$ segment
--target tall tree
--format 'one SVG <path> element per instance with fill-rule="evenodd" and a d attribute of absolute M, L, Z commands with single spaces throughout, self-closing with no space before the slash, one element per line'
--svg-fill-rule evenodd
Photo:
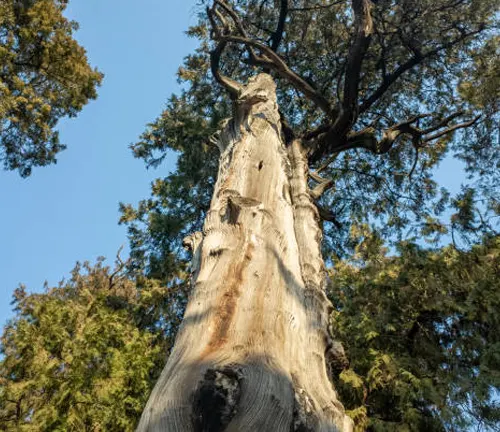
<path fill-rule="evenodd" d="M 496 89 L 498 62 L 497 16 L 495 2 L 470 0 L 406 1 L 234 1 L 215 0 L 201 16 L 200 24 L 189 31 L 203 40 L 197 52 L 188 57 L 178 76 L 190 84 L 179 97 L 173 97 L 161 117 L 149 127 L 133 151 L 152 165 L 159 164 L 168 149 L 180 152 L 177 172 L 154 184 L 152 197 L 136 209 L 123 205 L 123 221 L 129 223 L 136 266 L 147 266 L 151 274 L 160 277 L 187 259 L 180 249 L 182 235 L 198 229 L 183 242 L 193 252 L 190 298 L 176 344 L 144 412 L 139 430 L 348 430 L 352 427 L 334 390 L 325 363 L 343 363 L 342 347 L 331 339 L 327 329 L 332 306 L 325 294 L 328 284 L 321 251 L 341 257 L 351 254 L 354 246 L 349 234 L 366 222 L 388 240 L 415 237 L 434 241 L 442 234 L 451 233 L 458 247 L 475 236 L 494 231 L 493 223 L 499 209 L 494 175 L 499 163 L 496 131 L 498 126 L 498 93 Z M 453 154 L 463 160 L 472 179 L 454 199 L 432 179 L 432 171 L 446 155 Z M 438 216 L 452 206 L 457 209 L 448 225 Z"/>
<path fill-rule="evenodd" d="M 133 431 L 151 389 L 163 365 L 165 353 L 171 347 L 173 335 L 171 329 L 179 319 L 182 285 L 171 285 L 166 293 L 165 286 L 151 280 L 133 281 L 124 273 L 125 263 L 118 262 L 114 269 L 104 266 L 101 260 L 95 265 L 77 265 L 69 279 L 41 294 L 28 294 L 23 286 L 15 291 L 13 304 L 17 315 L 5 327 L 0 346 L 2 357 L 0 361 L 0 430 L 8 431 Z"/>
<path fill-rule="evenodd" d="M 22 177 L 29 176 L 33 167 L 47 165 L 55 162 L 57 153 L 64 149 L 65 145 L 60 143 L 58 133 L 55 128 L 59 119 L 67 116 L 74 117 L 90 99 L 96 99 L 96 88 L 102 80 L 102 74 L 89 65 L 84 49 L 73 38 L 73 33 L 78 27 L 76 22 L 69 20 L 63 16 L 68 0 L 0 0 L 0 159 L 7 170 L 18 170 Z"/>

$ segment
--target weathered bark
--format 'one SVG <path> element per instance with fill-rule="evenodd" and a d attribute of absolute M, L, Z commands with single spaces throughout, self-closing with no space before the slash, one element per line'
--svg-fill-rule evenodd
<path fill-rule="evenodd" d="M 154 389 L 142 416 L 138 431 L 316 431 L 352 431 L 352 423 L 345 414 L 331 383 L 325 358 L 334 346 L 328 335 L 327 323 L 331 305 L 323 292 L 326 276 L 320 249 L 321 235 L 316 208 L 311 200 L 307 186 L 307 164 L 299 140 L 286 146 L 282 136 L 274 83 L 269 75 L 259 74 L 244 87 L 235 103 L 234 117 L 223 130 L 218 141 L 221 152 L 218 178 L 203 233 L 196 233 L 185 240 L 193 249 L 192 292 L 176 342 L 165 368 Z"/>

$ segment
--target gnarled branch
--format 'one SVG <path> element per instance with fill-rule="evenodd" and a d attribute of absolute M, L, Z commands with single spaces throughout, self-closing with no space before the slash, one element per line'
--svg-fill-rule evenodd
<path fill-rule="evenodd" d="M 221 36 L 219 40 L 223 42 L 232 42 L 256 48 L 260 50 L 262 54 L 257 56 L 249 62 L 254 65 L 266 67 L 274 71 L 280 76 L 285 79 L 298 90 L 319 107 L 328 115 L 332 116 L 332 110 L 329 102 L 306 81 L 301 77 L 289 68 L 285 61 L 269 47 L 257 41 L 239 36 L 229 35 L 225 36 Z"/>
<path fill-rule="evenodd" d="M 273 48 L 250 38 L 247 34 L 243 25 L 236 12 L 223 0 L 216 0 L 212 8 L 206 10 L 207 11 L 213 32 L 212 39 L 218 43 L 218 46 L 212 51 L 211 66 L 213 74 L 217 81 L 227 89 L 233 96 L 240 86 L 233 80 L 220 74 L 220 58 L 223 51 L 228 43 L 234 43 L 242 45 L 249 51 L 249 63 L 256 66 L 260 66 L 274 71 L 280 76 L 285 79 L 293 86 L 324 111 L 328 116 L 332 116 L 332 109 L 328 100 L 317 91 L 306 80 L 290 69 L 286 63 L 279 55 L 274 52 Z M 221 8 L 233 21 L 237 31 L 233 32 L 225 26 L 224 32 L 219 30 L 215 16 L 217 8 Z M 286 19 L 286 14 L 287 8 L 282 8 L 283 27 Z M 260 55 L 255 54 L 255 50 L 259 51 Z"/>
<path fill-rule="evenodd" d="M 334 187 L 334 181 L 330 179 L 324 179 L 320 175 L 313 171 L 309 171 L 309 177 L 319 184 L 309 191 L 310 196 L 315 200 L 317 200 L 327 191 Z"/>
<path fill-rule="evenodd" d="M 218 83 L 228 91 L 233 99 L 237 99 L 242 90 L 242 85 L 230 78 L 224 75 L 220 71 L 220 60 L 223 52 L 227 45 L 227 42 L 222 41 L 210 52 L 211 66 L 211 70 L 212 74 Z M 219 14 L 215 8 L 207 8 L 207 13 L 211 26 L 211 31 L 212 29 L 214 39 L 220 39 L 223 33 L 217 23 L 216 16 L 221 23 L 225 33 L 229 32 L 229 27 L 224 18 Z"/>
<path fill-rule="evenodd" d="M 378 134 L 373 125 L 359 131 L 349 133 L 344 141 L 332 148 L 332 156 L 315 172 L 320 172 L 327 168 L 335 159 L 337 154 L 343 151 L 359 148 L 363 148 L 379 155 L 389 152 L 402 135 L 411 136 L 412 144 L 417 151 L 418 158 L 418 150 L 430 142 L 459 129 L 470 127 L 478 121 L 481 116 L 477 116 L 467 121 L 451 125 L 449 123 L 465 113 L 457 112 L 442 119 L 433 125 L 427 128 L 421 128 L 416 125 L 420 120 L 433 116 L 430 114 L 419 114 L 390 127 Z M 380 140 L 376 137 L 381 135 Z M 411 172 L 415 171 L 413 167 Z"/>
<path fill-rule="evenodd" d="M 358 110 L 359 86 L 363 61 L 370 44 L 372 33 L 374 28 L 371 14 L 372 0 L 352 0 L 352 9 L 354 14 L 355 36 L 354 41 L 350 49 L 347 61 L 345 73 L 343 95 L 339 115 L 334 119 L 334 123 L 327 133 L 323 142 L 326 146 L 322 145 L 318 148 L 314 150 L 313 159 L 318 159 L 324 154 L 331 150 L 331 144 L 343 140 L 356 121 L 358 116 Z"/>
<path fill-rule="evenodd" d="M 355 31 L 356 33 L 354 41 L 350 49 L 345 73 L 343 99 L 342 104 L 345 117 L 353 119 L 357 116 L 357 112 L 359 85 L 363 60 L 370 44 L 371 38 L 373 31 L 373 23 L 371 15 L 372 4 L 371 0 L 352 0 L 352 7 L 355 18 Z"/>

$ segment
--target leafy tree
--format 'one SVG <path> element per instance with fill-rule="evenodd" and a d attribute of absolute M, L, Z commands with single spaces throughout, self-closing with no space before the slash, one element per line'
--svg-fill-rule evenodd
<path fill-rule="evenodd" d="M 278 101 L 287 131 L 302 139 L 311 149 L 311 172 L 323 185 L 324 192 L 317 201 L 324 223 L 325 246 L 340 256 L 350 256 L 349 229 L 352 223 L 375 223 L 385 237 L 392 239 L 414 237 L 431 239 L 436 234 L 457 232 L 457 242 L 470 240 L 477 233 L 494 230 L 491 225 L 497 216 L 499 195 L 495 174 L 499 166 L 498 152 L 499 100 L 498 71 L 500 67 L 495 2 L 483 1 L 396 2 L 384 0 L 371 3 L 372 32 L 364 43 L 368 47 L 360 60 L 358 77 L 345 71 L 355 28 L 350 2 L 291 1 L 282 3 L 282 9 L 265 1 L 238 1 L 233 3 L 249 39 L 264 46 L 274 46 L 281 59 L 302 81 L 295 86 L 292 77 L 271 66 L 247 57 L 245 40 L 226 45 L 220 67 L 234 78 L 244 79 L 260 70 L 271 70 L 278 84 Z M 154 182 L 151 198 L 136 207 L 122 205 L 122 223 L 129 223 L 134 255 L 156 275 L 170 253 L 179 258 L 181 239 L 190 232 L 200 228 L 209 205 L 217 173 L 218 151 L 212 142 L 214 134 L 231 114 L 231 104 L 211 72 L 210 25 L 202 13 L 199 25 L 191 28 L 187 34 L 201 39 L 199 50 L 187 57 L 177 76 L 185 85 L 181 94 L 172 96 L 165 110 L 132 147 L 135 156 L 143 159 L 150 168 L 159 166 L 170 150 L 179 156 L 176 172 Z M 333 120 L 320 106 L 328 103 L 333 111 L 341 109 L 347 80 L 357 82 L 356 98 L 358 106 L 352 128 L 328 155 L 321 156 L 325 134 Z M 463 161 L 470 178 L 463 188 L 470 198 L 464 201 L 462 195 L 455 199 L 432 177 L 443 158 L 452 156 Z M 456 216 L 470 214 L 472 225 L 461 219 L 449 222 L 439 217 L 458 206 L 464 207 Z M 232 37 L 237 38 L 234 23 L 230 22 Z M 321 97 L 319 108 L 315 102 L 320 93 Z M 306 84 L 313 88 L 304 94 Z"/>
<path fill-rule="evenodd" d="M 58 134 L 55 128 L 59 119 L 66 116 L 73 117 L 92 99 L 96 99 L 96 88 L 102 80 L 102 74 L 89 66 L 84 49 L 73 39 L 73 33 L 78 27 L 77 23 L 62 16 L 68 2 L 64 0 L 0 0 L 0 159 L 7 170 L 18 170 L 22 177 L 29 176 L 33 167 L 47 165 L 55 162 L 57 153 L 64 149 L 65 145 L 60 143 Z"/>
<path fill-rule="evenodd" d="M 255 199 L 284 169 L 275 164 L 267 176 L 259 181 L 251 167 L 223 152 L 226 145 L 248 135 L 261 136 L 248 125 L 256 118 L 269 118 L 263 100 L 271 100 L 265 78 L 255 78 L 246 85 L 241 84 L 259 72 L 269 73 L 275 81 L 280 120 L 276 123 L 294 178 L 303 162 L 297 159 L 297 152 L 306 158 L 308 173 L 302 190 L 295 194 L 294 210 L 308 208 L 307 195 L 313 201 L 321 221 L 324 254 L 333 260 L 348 259 L 356 252 L 357 243 L 351 233 L 366 224 L 393 248 L 403 241 L 427 241 L 435 244 L 449 234 L 457 247 L 466 248 L 486 234 L 495 235 L 499 208 L 499 191 L 495 175 L 499 167 L 498 136 L 499 119 L 497 9 L 494 1 L 457 0 L 421 1 L 362 0 L 342 1 L 286 0 L 273 2 L 252 0 L 212 1 L 200 13 L 200 22 L 188 32 L 201 40 L 199 48 L 178 71 L 183 91 L 169 100 L 166 110 L 148 128 L 132 151 L 150 166 L 158 166 L 170 150 L 179 155 L 177 171 L 153 183 L 152 196 L 135 207 L 122 205 L 122 222 L 129 225 L 134 265 L 161 279 L 188 260 L 181 248 L 182 237 L 203 227 L 202 243 L 188 239 L 194 253 L 192 302 L 203 304 L 202 285 L 196 285 L 196 276 L 202 267 L 231 253 L 231 245 L 218 250 L 203 246 L 203 239 L 213 231 L 211 215 L 223 211 L 224 183 L 218 182 L 228 171 L 260 186 L 245 195 L 241 185 L 231 188 L 246 198 Z M 432 178 L 442 159 L 453 156 L 464 163 L 468 177 L 459 196 L 453 197 Z M 159 385 L 165 393 L 153 393 L 142 427 L 161 428 L 170 394 L 165 386 L 173 372 L 168 366 Z M 322 414 L 318 412 L 305 419 L 300 416 L 306 410 L 295 389 L 296 406 L 283 405 L 293 412 L 293 427 L 316 430 Z M 303 280 L 307 291 L 313 278 L 303 266 L 297 280 Z M 233 405 L 227 405 L 219 421 L 232 423 Z M 313 227 L 315 216 L 302 214 L 293 220 Z M 299 260 L 318 263 L 322 258 L 298 251 Z M 214 366 L 215 376 L 240 377 L 220 366 Z M 366 407 L 346 400 L 354 418 Z M 216 274 L 209 281 L 214 297 L 221 289 Z M 253 233 L 260 226 L 247 220 L 238 224 Z M 209 374 L 198 379 L 217 393 Z M 435 411 L 428 425 L 443 425 L 438 418 L 441 412 Z M 310 244 L 321 236 L 311 231 L 306 237 Z M 208 415 L 197 405 L 192 410 L 203 419 Z M 279 231 L 292 245 L 292 232 Z M 259 88 L 253 97 L 248 96 L 250 88 Z M 222 151 L 217 174 L 218 146 Z M 267 154 L 266 146 L 252 151 Z M 404 415 L 420 415 L 408 408 Z M 264 419 L 261 428 L 272 428 Z M 271 262 L 276 258 L 271 256 L 262 261 Z M 213 326 L 208 315 L 206 327 Z M 368 414 L 373 423 L 377 414 Z M 270 205 L 268 215 L 277 210 Z M 194 330 L 186 324 L 186 334 Z M 443 395 L 450 390 L 443 384 Z M 388 409 L 387 404 L 373 409 Z M 264 319 L 272 312 L 262 312 Z M 225 387 L 223 394 L 233 394 Z M 219 319 L 229 316 L 221 312 Z"/>
<path fill-rule="evenodd" d="M 133 431 L 151 388 L 162 366 L 165 353 L 171 345 L 180 308 L 177 301 L 182 301 L 181 286 L 170 286 L 168 290 L 156 282 L 143 280 L 139 285 L 124 274 L 124 263 L 118 263 L 113 271 L 100 260 L 93 267 L 87 263 L 75 266 L 70 279 L 40 294 L 28 294 L 22 286 L 15 291 L 14 300 L 16 315 L 5 328 L 0 347 L 3 357 L 0 363 L 0 430 L 8 431 Z"/>
<path fill-rule="evenodd" d="M 500 386 L 500 324 L 497 312 L 500 307 L 500 237 L 488 238 L 484 242 L 463 253 L 450 246 L 439 250 L 427 250 L 406 241 L 398 245 L 397 256 L 389 256 L 377 236 L 365 229 L 356 233 L 361 239 L 352 260 L 337 263 L 332 271 L 332 284 L 331 293 L 336 309 L 332 317 L 333 330 L 344 343 L 351 362 L 349 368 L 341 372 L 337 381 L 343 402 L 357 422 L 358 430 L 389 431 L 421 430 L 429 431 L 485 429 L 496 430 L 500 423 L 500 407 L 497 393 Z"/>

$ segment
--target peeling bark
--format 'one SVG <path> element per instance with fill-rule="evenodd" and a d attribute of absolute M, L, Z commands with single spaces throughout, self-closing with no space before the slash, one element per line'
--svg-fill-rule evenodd
<path fill-rule="evenodd" d="M 331 305 L 324 292 L 326 277 L 320 246 L 321 238 L 318 213 L 307 188 L 307 162 L 300 141 L 293 141 L 287 148 L 281 130 L 274 83 L 269 75 L 260 74 L 243 86 L 235 103 L 234 117 L 217 138 L 221 152 L 218 178 L 203 230 L 187 239 L 184 243 L 193 250 L 192 292 L 173 350 L 143 413 L 138 431 L 303 431 L 352 431 L 352 422 L 345 414 L 331 383 L 325 357 L 335 344 L 328 336 L 327 327 Z"/>

